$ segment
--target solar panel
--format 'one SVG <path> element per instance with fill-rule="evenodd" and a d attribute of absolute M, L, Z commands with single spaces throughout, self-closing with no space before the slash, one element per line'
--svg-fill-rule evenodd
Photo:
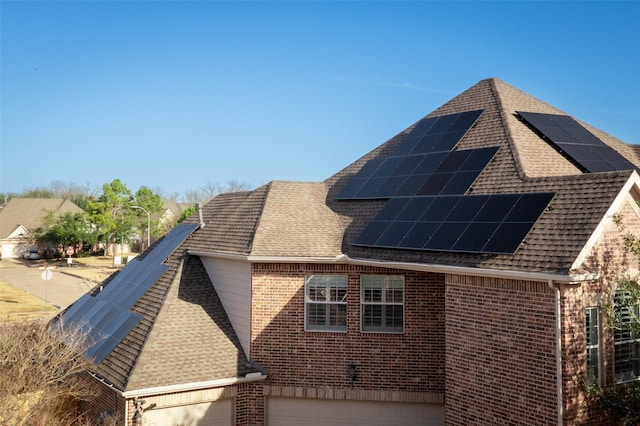
<path fill-rule="evenodd" d="M 342 190 L 336 199 L 372 199 L 389 198 L 395 195 L 414 195 L 423 186 L 430 176 L 425 176 L 435 172 L 440 166 L 449 171 L 458 170 L 473 151 L 452 151 L 460 140 L 479 118 L 483 110 L 478 110 L 435 117 L 426 118 L 418 122 L 391 154 L 385 158 L 370 159 Z M 482 167 L 491 159 L 489 157 Z M 463 185 L 455 185 L 457 189 Z"/>
<path fill-rule="evenodd" d="M 564 115 L 547 114 L 517 111 L 518 115 L 537 131 L 554 146 L 584 170 L 592 173 L 597 172 L 639 169 L 619 153 L 590 132 L 571 117 Z"/>
<path fill-rule="evenodd" d="M 515 252 L 554 196 L 554 193 L 526 193 L 519 194 L 415 196 L 392 199 L 393 203 L 388 209 L 384 208 L 367 226 L 353 244 L 359 246 L 456 252 L 511 254 Z"/>
<path fill-rule="evenodd" d="M 339 199 L 381 199 L 400 196 L 450 194 L 461 194 L 465 193 L 496 153 L 499 147 L 490 147 L 468 150 L 421 154 L 390 158 L 383 161 L 377 161 L 378 168 L 371 173 L 371 169 L 367 169 L 368 178 L 361 178 L 359 174 L 350 181 L 340 194 Z"/>
<path fill-rule="evenodd" d="M 142 315 L 126 311 L 121 311 L 117 317 L 111 322 L 103 335 L 100 335 L 101 339 L 92 345 L 86 352 L 87 357 L 93 359 L 94 364 L 98 364 L 103 361 L 124 338 L 142 319 Z"/>
<path fill-rule="evenodd" d="M 354 245 L 370 247 L 480 253 L 514 253 L 553 197 L 552 193 L 528 194 L 465 195 L 480 174 L 497 153 L 499 147 L 493 147 L 465 150 L 453 150 L 460 140 L 478 119 L 482 110 L 422 119 L 418 122 L 388 157 L 372 159 L 351 179 L 336 198 L 344 200 L 355 199 L 389 199 L 387 203 L 355 240 Z M 540 126 L 553 129 L 556 140 L 573 143 L 576 136 L 594 143 L 577 123 L 565 123 L 564 127 L 555 125 L 550 116 L 540 117 Z M 598 147 L 582 154 L 585 162 L 594 160 Z M 613 163 L 619 158 L 610 158 Z"/>
<path fill-rule="evenodd" d="M 97 366 L 106 357 L 139 322 L 144 317 L 129 310 L 146 293 L 169 267 L 163 263 L 173 253 L 182 242 L 197 229 L 198 224 L 179 224 L 139 260 L 135 259 L 127 264 L 105 287 L 103 291 L 94 296 L 86 294 L 79 299 L 59 318 L 58 323 L 65 327 L 81 326 L 86 332 L 89 345 L 87 354 Z"/>

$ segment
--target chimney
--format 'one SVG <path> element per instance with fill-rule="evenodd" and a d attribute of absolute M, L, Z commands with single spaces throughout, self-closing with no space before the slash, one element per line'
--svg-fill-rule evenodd
<path fill-rule="evenodd" d="M 200 228 L 204 228 L 205 227 L 205 223 L 203 217 L 202 207 L 202 203 L 197 203 L 196 206 L 198 213 L 199 220 L 199 224 Z"/>

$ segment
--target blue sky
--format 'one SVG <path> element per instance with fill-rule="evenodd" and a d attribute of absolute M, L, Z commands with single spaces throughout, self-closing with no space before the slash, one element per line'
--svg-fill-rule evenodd
<path fill-rule="evenodd" d="M 208 1 L 1 1 L 1 108 L 0 192 L 17 192 L 59 181 L 98 187 L 117 178 L 134 191 L 144 184 L 166 196 L 236 179 L 253 187 L 275 180 L 322 181 L 485 77 L 496 77 L 627 142 L 640 144 L 640 2 L 562 2 L 282 1 L 230 2 Z"/>

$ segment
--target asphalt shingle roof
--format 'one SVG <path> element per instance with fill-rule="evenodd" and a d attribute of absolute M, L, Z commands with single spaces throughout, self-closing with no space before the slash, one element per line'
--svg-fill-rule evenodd
<path fill-rule="evenodd" d="M 190 249 L 240 255 L 248 255 L 251 251 L 254 236 L 258 222 L 262 214 L 265 202 L 271 185 L 266 185 L 251 191 L 224 193 L 219 195 L 210 201 L 203 209 L 203 219 L 206 225 L 191 237 Z M 197 213 L 186 219 L 185 223 L 199 223 L 199 218 Z"/>
<path fill-rule="evenodd" d="M 136 389 L 197 382 L 218 379 L 241 377 L 254 370 L 249 368 L 247 359 L 210 280 L 199 258 L 187 256 L 183 265 L 169 291 L 150 334 L 131 373 L 127 388 Z"/>
<path fill-rule="evenodd" d="M 469 194 L 540 192 L 556 192 L 556 196 L 515 255 L 475 254 L 428 252 L 418 252 L 406 250 L 387 250 L 352 246 L 352 242 L 385 202 L 355 201 L 337 201 L 330 195 L 328 199 L 329 205 L 340 215 L 347 226 L 342 248 L 350 257 L 394 261 L 567 274 L 576 257 L 618 193 L 631 175 L 631 171 L 590 174 L 583 174 L 574 165 L 538 136 L 516 117 L 516 110 L 560 114 L 564 113 L 497 79 L 488 79 L 480 82 L 428 115 L 437 116 L 479 109 L 485 110 L 476 124 L 461 140 L 456 149 L 467 149 L 494 146 L 499 146 L 500 150 L 469 190 Z M 410 127 L 327 180 L 329 192 L 335 196 L 368 159 L 386 155 L 400 143 Z M 585 124 L 581 123 L 608 144 L 623 153 L 636 165 L 640 163 L 630 146 Z"/>
<path fill-rule="evenodd" d="M 81 213 L 82 209 L 72 202 L 66 199 L 50 198 L 12 198 L 5 207 L 0 210 L 0 239 L 7 238 L 17 227 L 21 225 L 31 232 L 44 224 L 44 219 L 47 211 L 52 211 L 59 215 L 67 213 Z"/>
<path fill-rule="evenodd" d="M 131 310 L 144 316 L 133 329 L 95 369 L 95 373 L 107 382 L 122 391 L 240 377 L 257 370 L 249 365 L 241 346 L 214 288 L 199 258 L 185 255 L 186 241 L 165 261 L 169 268 L 133 306 Z M 109 285 L 110 279 L 102 283 L 105 288 Z"/>
<path fill-rule="evenodd" d="M 191 246 L 209 252 L 226 253 L 231 246 L 236 254 L 290 258 L 313 256 L 333 257 L 345 254 L 352 258 L 476 267 L 567 274 L 576 257 L 618 193 L 631 175 L 631 171 L 584 174 L 572 163 L 518 119 L 516 111 L 525 111 L 561 114 L 565 113 L 497 79 L 489 79 L 481 81 L 432 112 L 427 117 L 437 116 L 482 109 L 482 114 L 474 127 L 465 135 L 456 148 L 460 150 L 499 146 L 498 152 L 469 190 L 468 194 L 555 192 L 556 196 L 516 253 L 512 255 L 450 253 L 357 247 L 352 244 L 364 227 L 385 204 L 385 200 L 335 200 L 336 195 L 368 160 L 388 156 L 414 126 L 409 127 L 324 181 L 324 189 L 318 183 L 274 182 L 249 193 L 233 193 L 218 197 L 204 207 L 206 227 L 194 236 L 198 243 Z M 640 164 L 635 148 L 582 122 L 587 128 L 635 164 Z M 261 200 L 257 202 L 247 205 L 247 200 Z"/>

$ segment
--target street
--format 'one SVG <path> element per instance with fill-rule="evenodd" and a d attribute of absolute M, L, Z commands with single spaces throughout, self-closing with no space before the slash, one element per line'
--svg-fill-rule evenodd
<path fill-rule="evenodd" d="M 14 286 L 40 298 L 45 301 L 59 308 L 64 308 L 70 305 L 91 288 L 94 284 L 87 280 L 61 272 L 62 268 L 50 269 L 51 273 L 51 278 L 46 281 L 42 277 L 44 270 L 44 263 L 36 261 L 26 261 L 9 259 L 5 259 L 0 262 L 0 279 Z M 70 273 L 72 268 L 66 271 Z"/>

